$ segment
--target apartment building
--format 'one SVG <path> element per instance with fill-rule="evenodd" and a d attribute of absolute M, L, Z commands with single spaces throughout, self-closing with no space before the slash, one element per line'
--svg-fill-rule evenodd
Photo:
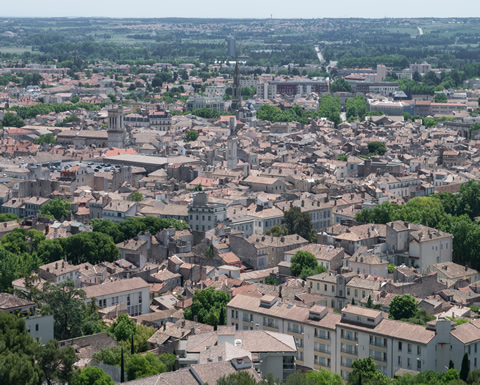
<path fill-rule="evenodd" d="M 343 308 L 346 304 L 354 302 L 360 304 L 361 300 L 369 296 L 373 296 L 375 291 L 379 291 L 384 280 L 375 280 L 365 279 L 365 276 L 352 272 L 342 274 L 321 273 L 307 278 L 307 287 L 309 287 L 312 294 L 316 294 L 325 297 L 327 301 L 327 306 L 339 310 Z"/>
<path fill-rule="evenodd" d="M 140 278 L 134 278 L 130 279 L 126 279 L 105 283 L 98 285 L 88 286 L 83 288 L 86 294 L 86 303 L 91 302 L 92 298 L 95 298 L 97 304 L 100 308 L 113 307 L 120 304 L 126 303 L 127 307 L 127 313 L 131 316 L 136 316 L 150 312 L 149 303 L 149 284 Z"/>
<path fill-rule="evenodd" d="M 248 330 L 259 329 L 283 333 L 293 336 L 297 345 L 297 364 L 314 369 L 326 369 L 339 374 L 346 380 L 352 369 L 352 363 L 357 359 L 372 357 L 379 371 L 392 378 L 399 369 L 422 371 L 427 370 L 444 371 L 451 358 L 456 367 L 460 367 L 463 354 L 468 352 L 472 370 L 480 367 L 480 319 L 458 326 L 449 320 L 441 318 L 427 326 L 417 325 L 388 319 L 387 314 L 382 311 L 346 305 L 339 314 L 331 312 L 327 308 L 317 305 L 310 308 L 305 308 L 283 302 L 272 296 L 257 298 L 242 295 L 238 295 L 227 304 L 227 324 L 239 330 Z"/>
<path fill-rule="evenodd" d="M 306 96 L 313 92 L 320 94 L 323 93 L 327 93 L 329 89 L 329 85 L 327 79 L 321 79 L 317 80 L 313 79 L 301 79 L 297 80 L 287 80 L 264 82 L 257 85 L 257 97 L 261 99 L 273 99 L 277 94 L 291 96 L 301 95 Z"/>
<path fill-rule="evenodd" d="M 396 262 L 399 264 L 404 263 L 408 266 L 416 267 L 422 273 L 426 273 L 431 265 L 441 263 L 452 262 L 452 253 L 453 235 L 426 226 L 399 221 L 391 222 L 386 225 L 386 247 L 389 252 L 395 255 Z"/>
<path fill-rule="evenodd" d="M 301 212 L 306 212 L 310 216 L 314 228 L 317 232 L 331 226 L 333 217 L 332 214 L 335 204 L 333 201 L 325 202 L 319 200 L 304 199 L 282 204 L 283 205 L 278 204 L 276 205 L 285 211 L 289 210 L 292 207 L 300 207 Z"/>
<path fill-rule="evenodd" d="M 217 203 L 209 202 L 209 196 L 207 192 L 197 192 L 193 194 L 193 201 L 188 206 L 188 223 L 191 229 L 197 231 L 207 231 L 214 228 L 220 223 L 225 221 L 226 217 L 226 205 L 223 203 Z"/>

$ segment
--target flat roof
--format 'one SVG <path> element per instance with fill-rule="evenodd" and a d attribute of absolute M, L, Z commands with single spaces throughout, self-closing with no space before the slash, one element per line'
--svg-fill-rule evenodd
<path fill-rule="evenodd" d="M 179 164 L 194 163 L 200 162 L 200 160 L 196 158 L 183 156 L 161 157 L 135 154 L 122 154 L 108 157 L 104 157 L 104 159 L 112 162 L 119 163 L 132 163 L 148 165 L 155 165 L 162 166 L 171 163 Z"/>

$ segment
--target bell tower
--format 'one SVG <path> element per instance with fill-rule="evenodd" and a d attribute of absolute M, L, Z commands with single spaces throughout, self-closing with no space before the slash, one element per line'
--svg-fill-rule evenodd
<path fill-rule="evenodd" d="M 240 73 L 238 65 L 238 60 L 236 63 L 234 76 L 233 78 L 232 95 L 232 99 L 231 110 L 235 112 L 236 111 L 241 108 L 242 102 L 241 90 L 240 79 Z"/>
<path fill-rule="evenodd" d="M 107 130 L 108 134 L 108 147 L 124 148 L 125 144 L 126 135 L 125 131 L 124 112 L 122 106 L 117 106 L 119 107 L 114 107 L 108 110 L 108 126 Z"/>

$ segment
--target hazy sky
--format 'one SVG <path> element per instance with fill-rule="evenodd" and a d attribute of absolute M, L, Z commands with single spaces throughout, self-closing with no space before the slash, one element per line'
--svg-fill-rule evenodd
<path fill-rule="evenodd" d="M 61 16 L 77 16 L 84 17 L 93 16 L 116 17 L 202 17 L 245 18 L 269 18 L 272 13 L 274 18 L 312 18 L 335 17 L 369 17 L 373 18 L 390 17 L 480 17 L 480 0 L 458 0 L 454 2 L 445 0 L 363 0 L 346 0 L 340 1 L 318 0 L 297 1 L 285 0 L 236 0 L 231 1 L 219 0 L 132 0 L 83 0 L 79 1 L 57 0 L 30 0 L 10 1 L 4 0 L 0 12 L 0 17 L 38 17 Z"/>

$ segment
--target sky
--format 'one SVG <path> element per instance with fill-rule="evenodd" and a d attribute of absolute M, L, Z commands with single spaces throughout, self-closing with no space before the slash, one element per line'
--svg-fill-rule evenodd
<path fill-rule="evenodd" d="M 79 1 L 59 0 L 21 0 L 17 1 L 4 1 L 0 10 L 0 17 L 88 17 L 92 16 L 134 18 L 140 17 L 153 18 L 172 17 L 225 18 L 270 18 L 272 14 L 274 18 L 331 18 L 354 17 L 371 18 L 394 17 L 480 17 L 480 0 L 457 0 L 453 3 L 449 0 L 362 0 L 343 0 L 339 1 L 323 0 L 305 0 L 301 1 L 281 0 L 239 0 L 235 1 L 215 0 L 181 0 L 177 1 L 163 0 L 114 0 L 83 0 Z"/>

